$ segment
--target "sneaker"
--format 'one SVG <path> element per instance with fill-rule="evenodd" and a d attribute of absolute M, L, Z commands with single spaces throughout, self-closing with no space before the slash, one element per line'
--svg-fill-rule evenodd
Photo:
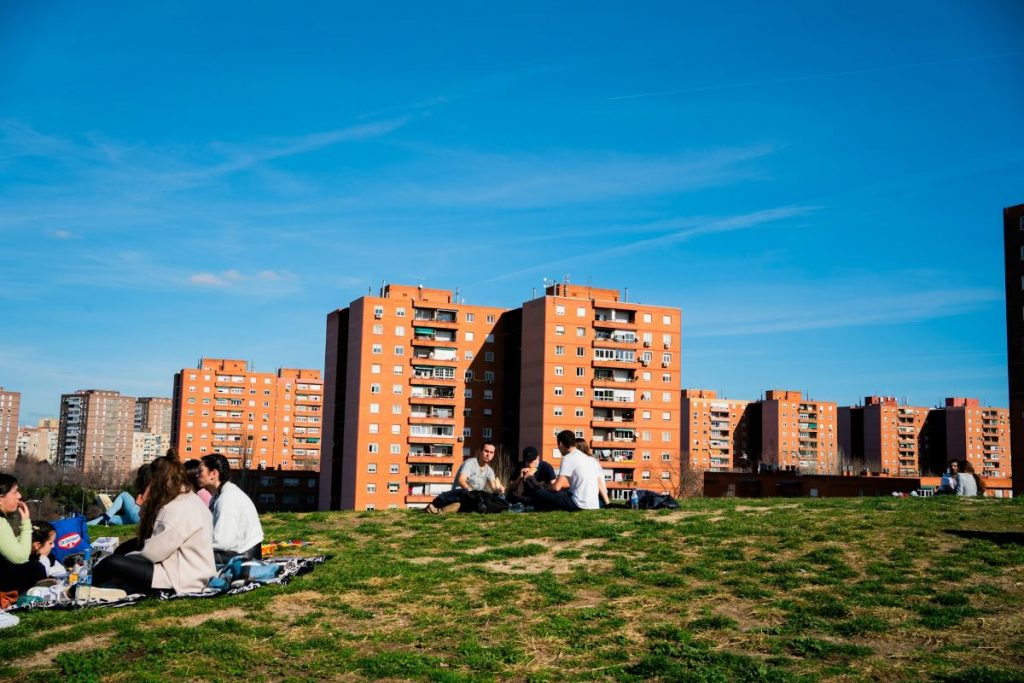
<path fill-rule="evenodd" d="M 78 603 L 83 602 L 114 602 L 126 598 L 127 594 L 125 590 L 110 588 L 105 588 L 89 585 L 76 584 L 74 591 L 73 598 L 74 602 Z"/>
<path fill-rule="evenodd" d="M 0 629 L 16 626 L 20 622 L 20 618 L 14 615 L 9 614 L 4 611 L 0 611 Z"/>

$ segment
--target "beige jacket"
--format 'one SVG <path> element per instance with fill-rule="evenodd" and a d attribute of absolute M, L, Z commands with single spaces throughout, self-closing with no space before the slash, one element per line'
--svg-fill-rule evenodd
<path fill-rule="evenodd" d="M 177 593 L 200 591 L 205 587 L 209 579 L 217 574 L 214 562 L 213 545 L 213 524 L 211 512 L 195 494 L 190 491 L 184 492 L 164 506 L 157 515 L 152 536 L 146 540 L 140 554 L 154 563 L 152 588 L 157 589 L 172 589 Z"/>

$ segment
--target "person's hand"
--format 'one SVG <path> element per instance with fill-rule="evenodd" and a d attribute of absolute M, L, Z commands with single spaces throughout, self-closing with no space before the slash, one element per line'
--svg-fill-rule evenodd
<path fill-rule="evenodd" d="M 29 520 L 30 515 L 28 505 L 23 501 L 19 501 L 17 510 L 20 514 L 22 520 Z"/>

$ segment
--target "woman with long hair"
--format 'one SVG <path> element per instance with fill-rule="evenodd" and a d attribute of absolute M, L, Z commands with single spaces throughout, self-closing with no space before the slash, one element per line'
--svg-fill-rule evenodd
<path fill-rule="evenodd" d="M 168 590 L 183 593 L 201 590 L 215 573 L 212 540 L 212 515 L 188 484 L 183 464 L 174 456 L 166 455 L 155 459 L 150 465 L 148 484 L 142 496 L 137 542 L 140 550 L 122 555 L 115 554 L 98 563 L 95 568 L 94 581 L 96 585 L 124 588 L 133 592 Z"/>
<path fill-rule="evenodd" d="M 46 578 L 45 568 L 39 563 L 30 560 L 32 549 L 32 526 L 28 508 L 22 498 L 16 477 L 0 472 L 0 592 L 15 591 L 22 595 L 38 581 Z"/>
<path fill-rule="evenodd" d="M 956 488 L 956 492 L 957 496 L 974 497 L 984 495 L 985 488 L 983 483 L 968 460 L 960 460 L 958 470 Z"/>

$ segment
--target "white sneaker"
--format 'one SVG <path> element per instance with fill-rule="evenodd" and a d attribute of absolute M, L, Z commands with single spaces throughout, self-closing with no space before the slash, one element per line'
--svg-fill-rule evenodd
<path fill-rule="evenodd" d="M 10 614 L 4 611 L 0 611 L 0 629 L 16 626 L 20 621 L 19 617 Z"/>

